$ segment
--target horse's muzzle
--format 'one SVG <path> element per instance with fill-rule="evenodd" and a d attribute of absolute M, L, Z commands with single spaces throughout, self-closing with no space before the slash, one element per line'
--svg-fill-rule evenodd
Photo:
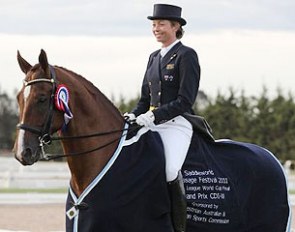
<path fill-rule="evenodd" d="M 40 149 L 35 149 L 34 151 L 29 147 L 28 147 L 22 151 L 20 155 L 15 154 L 15 158 L 23 165 L 31 165 L 38 161 L 40 157 Z"/>

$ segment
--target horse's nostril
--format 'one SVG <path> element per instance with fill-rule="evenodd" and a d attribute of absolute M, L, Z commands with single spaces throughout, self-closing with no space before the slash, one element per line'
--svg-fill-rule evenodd
<path fill-rule="evenodd" d="M 37 162 L 39 158 L 38 153 L 38 151 L 33 149 L 29 147 L 28 147 L 23 150 L 21 159 L 19 159 L 22 164 L 27 165 L 31 165 L 36 162 Z"/>
<path fill-rule="evenodd" d="M 26 148 L 24 152 L 24 157 L 29 158 L 32 156 L 32 152 L 31 148 Z"/>

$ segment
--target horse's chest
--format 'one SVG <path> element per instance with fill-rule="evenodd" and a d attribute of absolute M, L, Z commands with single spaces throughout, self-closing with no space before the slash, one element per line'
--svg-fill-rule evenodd
<path fill-rule="evenodd" d="M 95 185 L 83 198 L 78 199 L 70 192 L 67 202 L 67 211 L 73 207 L 73 203 L 81 205 L 81 209 L 77 206 L 79 213 L 71 220 L 67 217 L 67 232 L 73 231 L 78 232 L 100 231 L 101 232 L 122 232 L 126 231 L 131 232 L 151 232 L 172 232 L 171 223 L 169 212 L 169 198 L 166 185 L 165 176 L 165 167 L 162 144 L 157 142 L 160 137 L 156 136 L 150 137 L 151 132 L 141 137 L 144 137 L 133 145 L 129 145 L 123 148 L 116 160 L 101 179 Z"/>

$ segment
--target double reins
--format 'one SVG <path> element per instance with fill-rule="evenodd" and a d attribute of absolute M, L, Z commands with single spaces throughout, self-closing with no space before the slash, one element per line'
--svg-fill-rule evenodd
<path fill-rule="evenodd" d="M 67 154 L 59 155 L 50 155 L 45 153 L 43 148 L 42 151 L 42 160 L 46 160 L 47 161 L 55 159 L 68 157 L 81 155 L 90 153 L 104 148 L 120 140 L 125 136 L 130 133 L 132 133 L 136 131 L 142 127 L 142 126 L 138 125 L 133 122 L 129 121 L 125 118 L 126 124 L 124 129 L 108 131 L 106 132 L 102 132 L 84 135 L 74 136 L 58 136 L 54 137 L 54 136 L 50 137 L 52 142 L 53 141 L 63 140 L 84 139 L 94 137 L 104 136 L 109 135 L 116 133 L 122 133 L 122 135 L 109 142 L 89 150 L 80 152 Z M 132 127 L 131 129 L 126 125 L 131 125 L 132 123 Z"/>
<path fill-rule="evenodd" d="M 49 111 L 46 121 L 42 129 L 30 126 L 23 123 L 18 124 L 17 127 L 18 129 L 22 129 L 38 135 L 39 135 L 39 145 L 41 149 L 42 154 L 39 160 L 43 160 L 47 161 L 60 158 L 81 155 L 93 152 L 104 148 L 118 141 L 126 135 L 134 131 L 138 130 L 141 126 L 137 125 L 133 126 L 130 130 L 126 125 L 131 123 L 124 119 L 127 123 L 123 129 L 104 132 L 94 133 L 85 135 L 71 136 L 51 136 L 50 132 L 53 118 L 54 106 L 54 102 L 55 92 L 57 88 L 56 85 L 56 74 L 54 68 L 49 64 L 50 75 L 51 79 L 41 78 L 28 81 L 24 81 L 24 86 L 26 87 L 37 83 L 44 82 L 52 84 L 52 90 L 50 98 Z M 122 133 L 121 135 L 113 140 L 104 144 L 89 150 L 80 152 L 60 155 L 54 155 L 46 154 L 44 149 L 44 145 L 50 145 L 52 141 L 64 140 L 81 139 L 110 135 L 116 133 Z M 125 131 L 128 133 L 123 133 Z"/>
<path fill-rule="evenodd" d="M 45 153 L 43 147 L 42 150 L 42 158 L 41 160 L 49 161 L 50 160 L 61 158 L 86 154 L 102 149 L 118 141 L 126 135 L 128 134 L 126 133 L 122 133 L 126 131 L 128 132 L 128 128 L 126 128 L 119 130 L 115 130 L 107 132 L 97 133 L 85 135 L 77 136 L 63 136 L 51 137 L 51 141 L 64 140 L 79 139 L 83 139 L 93 137 L 104 136 L 120 132 L 123 134 L 111 141 L 99 146 L 89 150 L 75 153 L 72 153 L 60 155 L 53 155 L 47 154 Z M 135 130 L 135 128 L 133 129 L 130 130 Z M 138 127 L 136 128 L 137 130 L 138 128 Z"/>

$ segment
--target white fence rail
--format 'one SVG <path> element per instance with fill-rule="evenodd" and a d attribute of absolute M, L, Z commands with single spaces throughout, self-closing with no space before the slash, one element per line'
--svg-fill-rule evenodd
<path fill-rule="evenodd" d="M 24 166 L 20 164 L 17 160 L 12 157 L 0 157 L 0 189 L 7 188 L 34 189 L 38 189 L 63 188 L 67 188 L 69 183 L 70 175 L 69 170 L 65 162 L 39 162 L 31 166 Z"/>

